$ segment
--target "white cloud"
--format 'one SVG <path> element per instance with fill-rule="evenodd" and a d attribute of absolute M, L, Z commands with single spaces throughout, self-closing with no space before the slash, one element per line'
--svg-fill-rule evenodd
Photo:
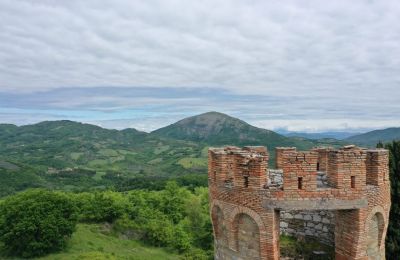
<path fill-rule="evenodd" d="M 318 0 L 304 1 L 287 0 L 283 1 L 227 1 L 150 0 L 146 1 L 116 0 L 112 1 L 78 0 L 65 1 L 43 0 L 1 0 L 0 5 L 0 92 L 25 93 L 70 87 L 87 88 L 89 94 L 97 86 L 124 87 L 156 87 L 155 92 L 160 88 L 175 87 L 224 89 L 250 99 L 249 95 L 273 97 L 281 101 L 270 104 L 237 100 L 222 103 L 232 107 L 224 107 L 203 97 L 200 103 L 195 95 L 177 99 L 164 99 L 161 103 L 169 106 L 189 108 L 193 105 L 195 111 L 212 109 L 232 111 L 247 118 L 252 118 L 254 113 L 264 114 L 257 120 L 270 119 L 269 114 L 287 118 L 299 117 L 308 120 L 330 119 L 340 125 L 345 121 L 344 113 L 366 123 L 370 116 L 378 121 L 395 123 L 400 100 L 400 30 L 397 25 L 400 15 L 400 4 L 397 0 L 372 1 L 322 1 Z M 72 107 L 109 110 L 132 108 L 131 102 L 135 102 L 137 108 L 158 103 L 160 99 L 150 96 L 134 99 L 110 95 L 65 99 L 59 97 L 52 99 L 52 106 L 65 109 Z M 291 126 L 300 122 L 290 121 Z"/>

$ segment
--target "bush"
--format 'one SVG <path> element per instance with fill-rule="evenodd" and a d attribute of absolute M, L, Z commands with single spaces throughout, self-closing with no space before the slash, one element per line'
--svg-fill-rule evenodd
<path fill-rule="evenodd" d="M 212 259 L 213 238 L 211 222 L 208 211 L 208 188 L 196 188 L 192 193 L 186 188 L 180 187 L 174 182 L 167 182 L 164 190 L 158 191 L 154 191 L 136 190 L 128 192 L 127 196 L 130 203 L 130 207 L 126 214 L 115 221 L 112 229 L 117 233 L 129 238 L 136 238 L 148 244 L 156 246 L 163 246 L 171 248 L 185 255 L 185 259 Z"/>
<path fill-rule="evenodd" d="M 30 190 L 8 198 L 1 204 L 0 211 L 0 241 L 4 243 L 4 249 L 7 254 L 25 257 L 31 257 L 44 255 L 48 253 L 57 251 L 63 249 L 66 243 L 66 239 L 70 237 L 74 231 L 77 220 L 76 215 L 76 209 L 73 202 L 65 195 L 59 193 L 42 190 Z"/>
<path fill-rule="evenodd" d="M 80 209 L 80 219 L 84 221 L 91 222 L 107 222 L 112 223 L 118 218 L 122 216 L 125 211 L 129 211 L 130 206 L 128 200 L 120 193 L 109 191 L 104 192 L 84 193 L 78 195 L 75 200 Z"/>

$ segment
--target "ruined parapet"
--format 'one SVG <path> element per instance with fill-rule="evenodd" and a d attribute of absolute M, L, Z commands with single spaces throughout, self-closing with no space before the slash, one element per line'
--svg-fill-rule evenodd
<path fill-rule="evenodd" d="M 328 157 L 329 151 L 333 150 L 333 148 L 329 147 L 317 147 L 312 149 L 312 151 L 314 151 L 318 153 L 317 170 L 318 171 L 326 172 L 328 167 Z"/>
<path fill-rule="evenodd" d="M 295 152 L 296 152 L 297 148 L 295 147 L 276 147 L 275 150 L 276 155 L 275 160 L 276 160 L 275 164 L 276 169 L 282 169 L 283 163 L 284 163 L 284 159 L 287 155 L 288 154 Z"/>
<path fill-rule="evenodd" d="M 366 185 L 366 150 L 353 146 L 346 146 L 338 150 L 334 150 L 329 152 L 328 157 L 328 181 L 332 188 L 344 189 L 349 190 L 349 189 L 360 190 L 364 190 Z"/>
<path fill-rule="evenodd" d="M 367 150 L 366 170 L 367 172 L 366 177 L 366 181 L 367 185 L 372 185 L 379 186 L 389 181 L 389 167 L 387 163 L 388 159 L 388 155 L 387 150 L 383 149 L 376 149 L 372 150 Z"/>
<path fill-rule="evenodd" d="M 261 147 L 246 147 L 242 149 L 236 147 L 214 148 L 209 149 L 209 182 L 211 211 L 215 240 L 215 259 L 279 259 L 279 231 L 291 232 L 291 221 L 286 221 L 283 216 L 298 216 L 293 223 L 297 225 L 295 234 L 316 237 L 329 243 L 333 240 L 332 233 L 334 232 L 336 259 L 384 259 L 384 241 L 388 223 L 390 204 L 390 186 L 388 176 L 388 152 L 384 150 L 367 150 L 352 146 L 347 146 L 337 150 L 320 148 L 309 151 L 297 151 L 294 147 L 277 149 L 277 170 L 268 169 L 268 151 Z M 320 219 L 321 223 L 315 222 Z"/>
<path fill-rule="evenodd" d="M 315 191 L 317 187 L 317 168 L 318 154 L 312 151 L 300 152 L 295 151 L 293 152 L 284 154 L 282 159 L 283 179 L 283 191 Z"/>
<path fill-rule="evenodd" d="M 252 189 L 260 189 L 269 181 L 266 173 L 268 164 L 268 153 L 265 147 L 253 146 L 248 146 L 241 149 L 235 147 L 215 148 L 210 148 L 209 159 L 209 177 L 210 183 L 218 186 L 231 187 L 238 187 Z"/>

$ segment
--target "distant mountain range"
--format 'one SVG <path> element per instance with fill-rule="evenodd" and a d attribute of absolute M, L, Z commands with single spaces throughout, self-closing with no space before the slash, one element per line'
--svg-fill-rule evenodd
<path fill-rule="evenodd" d="M 345 139 L 344 141 L 361 145 L 371 146 L 375 146 L 378 142 L 390 142 L 394 140 L 400 140 L 400 127 L 395 127 L 391 128 L 388 128 L 380 130 L 376 130 L 361 134 L 352 136 Z"/>
<path fill-rule="evenodd" d="M 277 130 L 277 132 L 285 136 L 290 137 L 301 137 L 315 140 L 328 138 L 326 139 L 333 139 L 342 140 L 352 136 L 361 134 L 362 133 L 348 132 L 319 132 L 315 133 L 301 132 L 293 132 L 285 130 Z"/>
<path fill-rule="evenodd" d="M 375 130 L 364 133 L 340 132 L 333 132 L 311 133 L 298 132 L 282 131 L 278 131 L 283 135 L 289 137 L 302 137 L 308 139 L 321 141 L 321 139 L 333 139 L 340 140 L 346 143 L 351 143 L 363 146 L 371 147 L 375 147 L 378 142 L 390 142 L 394 140 L 400 140 L 400 128 L 393 128 L 395 127 L 378 130 Z"/>

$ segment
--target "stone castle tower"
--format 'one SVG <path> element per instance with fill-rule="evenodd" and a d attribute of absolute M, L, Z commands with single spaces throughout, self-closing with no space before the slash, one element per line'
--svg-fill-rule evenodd
<path fill-rule="evenodd" d="M 298 151 L 292 147 L 288 148 L 282 147 L 276 148 L 276 170 L 268 169 L 269 155 L 265 147 L 239 147 L 210 148 L 208 172 L 210 196 L 210 206 L 215 242 L 215 259 L 280 259 L 279 238 L 280 233 L 315 237 L 334 246 L 336 259 L 385 259 L 385 238 L 388 225 L 390 205 L 390 188 L 388 164 L 388 151 L 383 149 L 368 150 L 352 146 L 346 146 L 337 150 L 326 148 L 317 148 L 310 151 Z M 293 219 L 304 224 L 296 227 L 290 226 Z"/>

